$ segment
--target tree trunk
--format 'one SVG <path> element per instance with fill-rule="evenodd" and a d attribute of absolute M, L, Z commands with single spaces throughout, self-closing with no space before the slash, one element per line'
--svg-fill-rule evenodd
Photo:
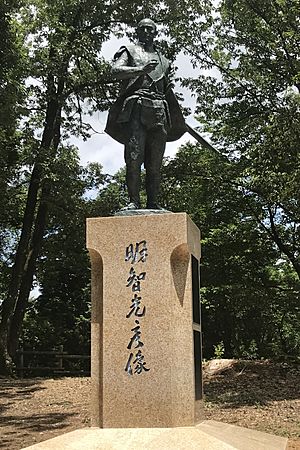
<path fill-rule="evenodd" d="M 11 375 L 13 371 L 14 367 L 14 365 L 10 356 L 8 352 L 7 341 L 7 333 L 3 332 L 2 332 L 0 336 L 0 374 L 3 375 Z"/>
<path fill-rule="evenodd" d="M 15 360 L 16 351 L 18 347 L 19 338 L 21 333 L 24 316 L 27 308 L 31 289 L 36 268 L 36 262 L 40 252 L 47 221 L 49 198 L 51 190 L 51 184 L 49 180 L 44 180 L 36 218 L 33 235 L 24 272 L 14 313 L 11 321 L 10 330 L 8 338 L 8 351 L 10 356 Z M 53 157 L 56 153 L 60 142 L 61 132 L 60 134 L 61 120 L 61 106 L 59 106 L 57 113 L 53 132 L 52 145 L 52 149 Z"/>
<path fill-rule="evenodd" d="M 36 241 L 37 237 L 42 240 L 38 232 L 39 225 L 37 221 L 43 222 L 42 217 L 38 218 L 39 215 L 37 211 L 38 199 L 38 195 L 40 191 L 43 177 L 43 170 L 42 163 L 49 158 L 49 150 L 55 138 L 56 149 L 57 149 L 59 132 L 61 109 L 61 100 L 64 84 L 64 79 L 61 79 L 57 92 L 54 85 L 54 77 L 49 74 L 48 81 L 48 102 L 46 116 L 45 126 L 40 147 L 40 151 L 33 169 L 29 186 L 21 234 L 11 275 L 11 281 L 8 289 L 8 293 L 2 305 L 0 328 L 0 374 L 6 375 L 11 373 L 13 365 L 9 353 L 9 348 L 10 330 L 17 305 L 19 296 L 20 300 L 16 313 L 16 320 L 14 336 L 18 335 L 20 328 L 17 324 L 24 313 L 20 313 L 27 302 L 31 287 L 28 289 L 28 285 L 31 279 L 30 272 L 34 271 L 37 254 L 33 245 Z M 27 300 L 24 299 L 27 291 L 28 291 Z M 16 347 L 14 342 L 12 348 Z"/>
<path fill-rule="evenodd" d="M 32 174 L 29 187 L 26 206 L 24 216 L 22 230 L 16 253 L 15 260 L 11 274 L 11 280 L 9 285 L 7 297 L 5 299 L 2 304 L 0 328 L 0 374 L 6 375 L 12 372 L 13 365 L 8 350 L 8 344 L 9 330 L 20 286 L 25 263 L 26 263 L 27 252 L 31 236 L 32 228 L 34 220 L 37 200 L 40 185 L 41 173 L 41 167 L 38 163 L 34 168 Z"/>
<path fill-rule="evenodd" d="M 34 231 L 29 252 L 28 258 L 20 287 L 17 301 L 11 321 L 8 339 L 8 351 L 10 356 L 14 359 L 18 345 L 19 337 L 22 329 L 22 325 L 28 302 L 36 267 L 36 263 L 41 247 L 47 220 L 48 204 L 48 200 L 51 188 L 49 181 L 46 181 L 42 190 L 41 197 L 37 214 Z"/>

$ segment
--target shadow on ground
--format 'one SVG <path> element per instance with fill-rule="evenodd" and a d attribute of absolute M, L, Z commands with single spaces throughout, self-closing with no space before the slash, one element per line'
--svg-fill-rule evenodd
<path fill-rule="evenodd" d="M 4 449 L 13 448 L 21 448 L 26 439 L 30 435 L 34 433 L 41 435 L 46 432 L 64 429 L 69 425 L 69 418 L 77 414 L 70 412 L 49 412 L 45 413 L 43 405 L 40 405 L 40 413 L 36 411 L 39 407 L 33 411 L 32 404 L 32 396 L 38 391 L 48 389 L 41 384 L 46 380 L 42 379 L 18 380 L 14 379 L 10 380 L 4 379 L 0 379 L 0 396 L 1 400 L 0 411 L 0 448 Z M 24 400 L 30 402 L 24 409 Z M 22 400 L 22 408 L 18 407 Z M 63 402 L 65 405 L 69 402 Z"/>
<path fill-rule="evenodd" d="M 270 365 L 265 361 L 259 362 L 255 361 L 235 361 L 230 366 L 220 370 L 212 376 L 207 374 L 204 385 L 205 399 L 209 402 L 223 405 L 223 407 L 266 406 L 271 402 L 276 401 L 293 400 L 300 399 L 300 366 L 296 364 L 292 365 L 270 363 Z"/>
<path fill-rule="evenodd" d="M 75 414 L 71 413 L 65 413 L 61 414 L 57 413 L 52 413 L 45 415 L 41 414 L 29 415 L 25 418 L 22 416 L 14 415 L 1 417 L 0 433 L 1 431 L 1 427 L 6 427 L 11 426 L 15 431 L 6 433 L 1 439 L 0 444 L 0 448 L 8 448 L 6 444 L 11 443 L 11 439 L 9 439 L 9 434 L 17 434 L 20 441 L 24 435 L 25 436 L 32 432 L 41 433 L 45 431 L 49 432 L 49 430 L 59 430 L 64 428 L 68 425 L 67 420 Z"/>
<path fill-rule="evenodd" d="M 30 398 L 34 392 L 46 389 L 41 385 L 42 381 L 38 379 L 34 380 L 30 380 L 4 379 L 0 379 L 0 397 L 2 401 L 0 407 L 0 415 L 6 410 L 13 404 L 19 400 L 26 398 Z M 3 418 L 0 422 L 2 423 Z"/>

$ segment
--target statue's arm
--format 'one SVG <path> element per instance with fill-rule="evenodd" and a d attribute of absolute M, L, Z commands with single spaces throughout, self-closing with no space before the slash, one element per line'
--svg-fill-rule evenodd
<path fill-rule="evenodd" d="M 118 53 L 111 65 L 111 71 L 114 78 L 118 80 L 123 80 L 132 78 L 147 74 L 154 70 L 158 62 L 150 62 L 144 65 L 138 66 L 130 66 L 129 63 L 128 53 L 124 47 L 124 51 Z"/>

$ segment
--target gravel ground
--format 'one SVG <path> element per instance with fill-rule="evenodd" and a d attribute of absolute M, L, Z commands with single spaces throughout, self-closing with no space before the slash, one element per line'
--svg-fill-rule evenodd
<path fill-rule="evenodd" d="M 300 366 L 273 363 L 266 361 L 257 362 L 226 360 L 214 360 L 204 364 L 204 383 L 206 418 L 229 423 L 288 437 L 289 441 L 288 450 L 300 450 Z M 90 378 L 59 378 L 55 379 L 36 378 L 32 379 L 0 379 L 0 449 L 16 450 L 76 429 L 89 426 L 90 422 Z"/>

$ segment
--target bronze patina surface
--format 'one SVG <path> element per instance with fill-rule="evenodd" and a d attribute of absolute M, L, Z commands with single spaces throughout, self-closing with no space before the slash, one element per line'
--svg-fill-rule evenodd
<path fill-rule="evenodd" d="M 158 210 L 162 209 L 158 204 L 158 197 L 160 185 L 160 173 L 166 142 L 179 139 L 187 130 L 185 122 L 176 98 L 172 90 L 169 76 L 170 72 L 170 62 L 159 52 L 154 43 L 154 39 L 157 33 L 155 23 L 149 19 L 143 19 L 138 25 L 137 29 L 138 43 L 122 46 L 116 54 L 112 66 L 113 79 L 121 81 L 120 96 L 110 110 L 105 131 L 125 146 L 126 180 L 130 202 L 125 209 L 130 210 L 140 210 L 141 167 L 144 163 L 146 173 L 147 209 Z"/>

